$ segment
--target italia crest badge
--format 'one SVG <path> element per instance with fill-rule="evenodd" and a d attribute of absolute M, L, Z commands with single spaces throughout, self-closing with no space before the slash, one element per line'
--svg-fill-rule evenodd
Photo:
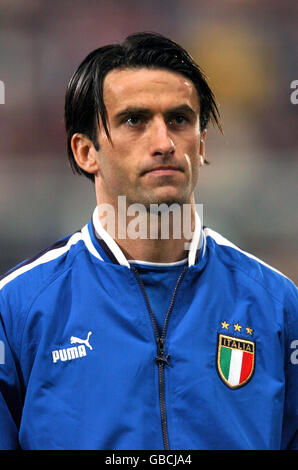
<path fill-rule="evenodd" d="M 217 366 L 219 376 L 228 387 L 233 389 L 241 387 L 247 383 L 251 378 L 253 374 L 255 365 L 255 343 L 254 341 L 225 334 L 219 333 L 218 337 Z M 246 329 L 251 331 L 251 329 Z"/>

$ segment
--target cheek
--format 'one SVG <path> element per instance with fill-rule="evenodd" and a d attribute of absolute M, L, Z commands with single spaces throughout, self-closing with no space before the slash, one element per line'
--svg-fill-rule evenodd
<path fill-rule="evenodd" d="M 144 154 L 143 147 L 135 138 L 128 139 L 126 135 L 126 138 L 113 138 L 113 146 L 111 146 L 109 158 L 111 159 L 113 166 L 118 173 L 118 179 L 121 179 L 122 183 L 125 184 L 133 183 L 135 176 L 138 174 L 140 165 L 142 160 L 142 155 Z"/>
<path fill-rule="evenodd" d="M 186 159 L 189 168 L 192 174 L 194 175 L 198 172 L 201 165 L 200 155 L 200 151 L 199 138 L 195 138 L 197 139 L 190 139 L 187 146 L 187 151 L 184 155 Z"/>
<path fill-rule="evenodd" d="M 125 147 L 118 144 L 113 137 L 113 145 L 106 137 L 102 137 L 100 141 L 99 163 L 101 167 L 101 172 L 103 177 L 111 178 L 112 174 L 116 181 L 121 175 L 122 171 L 122 167 L 125 162 Z"/>
<path fill-rule="evenodd" d="M 195 155 L 199 154 L 200 150 L 200 132 L 197 132 L 196 129 L 191 128 L 191 129 L 186 132 L 184 134 L 182 143 L 189 154 L 194 156 Z"/>

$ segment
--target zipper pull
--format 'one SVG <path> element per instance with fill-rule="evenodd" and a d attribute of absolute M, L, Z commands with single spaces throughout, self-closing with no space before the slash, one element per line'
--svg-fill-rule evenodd
<path fill-rule="evenodd" d="M 155 362 L 159 365 L 166 365 L 170 366 L 169 362 L 170 356 L 168 353 L 165 358 L 164 355 L 164 337 L 163 339 L 162 337 L 158 339 L 157 346 L 157 357 L 155 358 Z"/>

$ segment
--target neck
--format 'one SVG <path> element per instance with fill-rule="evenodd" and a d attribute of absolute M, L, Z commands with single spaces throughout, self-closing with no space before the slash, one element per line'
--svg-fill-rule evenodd
<path fill-rule="evenodd" d="M 98 203 L 98 215 L 100 223 L 103 227 L 115 241 L 121 249 L 127 259 L 132 259 L 156 263 L 169 263 L 179 261 L 188 257 L 188 244 L 190 243 L 195 226 L 195 208 L 194 199 L 190 204 L 180 205 L 176 204 L 170 211 L 169 209 L 155 213 L 151 211 L 139 209 L 137 205 L 133 215 L 119 206 L 112 211 L 107 211 L 107 207 Z"/>

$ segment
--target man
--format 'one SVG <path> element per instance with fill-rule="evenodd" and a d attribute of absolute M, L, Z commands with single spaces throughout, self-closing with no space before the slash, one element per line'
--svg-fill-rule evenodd
<path fill-rule="evenodd" d="M 0 282 L 1 341 L 6 352 L 0 368 L 0 448 L 7 449 L 272 449 L 298 448 L 298 385 L 295 349 L 298 336 L 296 287 L 286 277 L 249 254 L 244 252 L 217 233 L 201 226 L 194 199 L 194 191 L 205 156 L 206 127 L 211 119 L 220 126 L 215 100 L 203 74 L 185 50 L 160 35 L 141 33 L 128 37 L 121 45 L 110 45 L 93 51 L 81 64 L 69 83 L 65 104 L 65 118 L 70 162 L 74 169 L 94 181 L 97 205 L 91 220 L 83 229 L 61 240 L 35 257 L 22 263 L 5 275 Z M 189 225 L 191 237 L 183 230 L 185 220 Z"/>

